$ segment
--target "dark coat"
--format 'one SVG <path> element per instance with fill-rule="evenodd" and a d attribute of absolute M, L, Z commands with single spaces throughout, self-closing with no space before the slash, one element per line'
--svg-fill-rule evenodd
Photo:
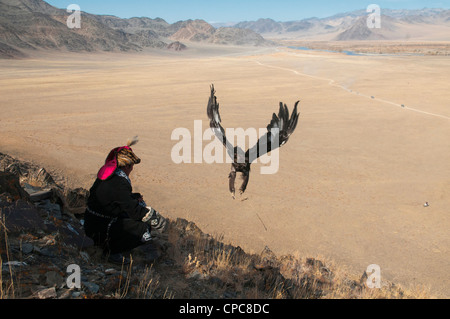
<path fill-rule="evenodd" d="M 149 211 L 145 206 L 141 205 L 139 199 L 141 195 L 137 193 L 133 193 L 131 184 L 126 178 L 113 174 L 111 177 L 104 181 L 97 179 L 90 190 L 90 194 L 88 200 L 88 210 L 86 211 L 84 228 L 87 235 L 94 240 L 97 245 L 101 245 L 112 253 L 124 252 L 132 249 L 142 244 L 142 235 L 150 229 L 148 225 L 141 220 Z"/>

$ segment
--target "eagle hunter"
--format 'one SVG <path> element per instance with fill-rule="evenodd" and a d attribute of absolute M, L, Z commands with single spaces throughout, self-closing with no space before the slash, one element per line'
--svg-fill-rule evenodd
<path fill-rule="evenodd" d="M 213 131 L 218 139 L 222 142 L 227 151 L 228 155 L 233 159 L 231 166 L 231 171 L 229 175 L 229 190 L 234 200 L 235 198 L 235 179 L 238 172 L 242 174 L 243 180 L 242 184 L 239 190 L 241 195 L 245 192 L 249 181 L 250 169 L 251 165 L 257 158 L 274 150 L 287 143 L 289 138 L 296 128 L 300 114 L 297 111 L 298 105 L 300 101 L 296 102 L 294 109 L 291 116 L 287 106 L 281 102 L 278 115 L 274 113 L 271 121 L 267 127 L 267 133 L 260 138 L 256 144 L 245 152 L 238 146 L 234 147 L 227 138 L 224 129 L 221 124 L 221 119 L 219 111 L 219 104 L 215 95 L 214 85 L 211 85 L 211 94 L 207 108 L 207 114 L 210 120 L 210 127 Z"/>

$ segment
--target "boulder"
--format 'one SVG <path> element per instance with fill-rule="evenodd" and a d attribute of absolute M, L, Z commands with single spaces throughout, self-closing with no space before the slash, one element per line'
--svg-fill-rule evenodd
<path fill-rule="evenodd" d="M 176 41 L 171 43 L 165 47 L 169 50 L 180 51 L 186 50 L 187 48 L 187 46 L 182 43 L 178 41 Z"/>
<path fill-rule="evenodd" d="M 16 200 L 22 199 L 25 200 L 29 200 L 29 196 L 23 189 L 20 184 L 19 177 L 18 175 L 11 173 L 4 172 L 0 172 L 0 194 L 6 193 L 12 196 L 13 199 Z"/>
<path fill-rule="evenodd" d="M 38 210 L 35 206 L 28 202 L 23 200 L 19 200 L 12 203 L 0 202 L 0 210 L 2 213 L 2 219 L 4 220 L 6 228 L 10 234 L 19 234 L 25 232 L 33 232 L 46 231 L 47 228 L 41 215 L 41 211 Z"/>

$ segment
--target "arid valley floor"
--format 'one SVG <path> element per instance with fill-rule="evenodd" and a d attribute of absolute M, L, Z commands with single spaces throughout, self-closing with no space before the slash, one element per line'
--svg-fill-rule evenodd
<path fill-rule="evenodd" d="M 167 216 L 185 218 L 194 222 L 206 233 L 222 236 L 225 241 L 249 251 L 260 252 L 266 245 L 277 254 L 297 253 L 301 256 L 324 256 L 362 274 L 370 264 L 380 265 L 383 278 L 405 285 L 423 285 L 439 296 L 450 297 L 450 278 L 448 274 L 450 262 L 449 210 L 450 204 L 450 60 L 449 56 L 377 55 L 354 56 L 337 53 L 276 48 L 192 47 L 189 51 L 179 52 L 152 51 L 136 54 L 48 54 L 20 60 L 0 60 L 0 151 L 22 159 L 31 160 L 66 177 L 69 184 L 89 189 L 111 148 L 124 145 L 129 137 L 138 135 L 141 142 L 132 148 L 143 161 L 132 173 L 134 189 L 142 193 L 149 204 Z M 233 200 L 228 191 L 229 164 L 175 164 L 170 154 L 176 142 L 170 138 L 176 128 L 186 128 L 194 134 L 194 121 L 203 120 L 203 133 L 209 128 L 206 107 L 212 82 L 216 88 L 224 127 L 265 128 L 282 100 L 291 110 L 297 100 L 301 100 L 299 125 L 288 143 L 280 149 L 280 168 L 276 175 L 260 175 L 261 164 L 254 165 L 245 197 Z"/>

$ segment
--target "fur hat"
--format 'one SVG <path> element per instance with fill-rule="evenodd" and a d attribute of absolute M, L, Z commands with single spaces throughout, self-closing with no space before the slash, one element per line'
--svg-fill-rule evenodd
<path fill-rule="evenodd" d="M 109 178 L 114 172 L 118 167 L 124 167 L 128 165 L 140 164 L 141 159 L 135 155 L 131 148 L 134 145 L 138 142 L 138 138 L 134 137 L 133 139 L 129 139 L 126 146 L 116 148 L 110 151 L 108 156 L 105 161 L 105 165 L 99 170 L 97 177 L 101 180 L 105 180 Z"/>
<path fill-rule="evenodd" d="M 132 148 L 123 148 L 118 152 L 117 157 L 118 167 L 124 167 L 130 165 L 138 164 L 142 161 L 137 157 L 131 149 Z"/>

